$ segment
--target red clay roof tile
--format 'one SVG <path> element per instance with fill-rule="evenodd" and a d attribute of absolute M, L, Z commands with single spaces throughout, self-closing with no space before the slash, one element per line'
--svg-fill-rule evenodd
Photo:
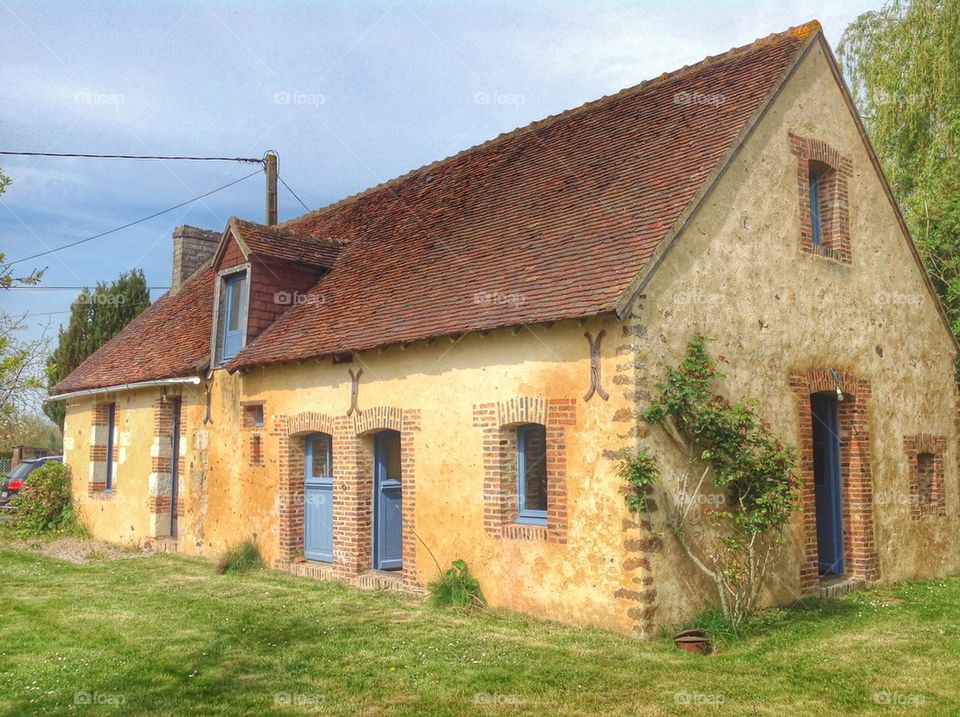
<path fill-rule="evenodd" d="M 274 228 L 237 221 L 250 250 L 283 259 L 332 267 L 309 292 L 318 299 L 295 305 L 250 343 L 227 366 L 233 369 L 507 326 L 582 317 L 610 312 L 791 66 L 820 25 L 811 22 L 525 127 Z M 187 374 L 209 350 L 214 276 L 208 271 L 174 297 L 164 297 L 54 388 L 58 392 Z"/>

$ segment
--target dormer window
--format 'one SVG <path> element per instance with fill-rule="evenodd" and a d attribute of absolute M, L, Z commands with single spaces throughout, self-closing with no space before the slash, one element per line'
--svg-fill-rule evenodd
<path fill-rule="evenodd" d="M 220 275 L 216 344 L 219 364 L 223 364 L 235 356 L 245 345 L 247 331 L 248 283 L 247 267 Z"/>

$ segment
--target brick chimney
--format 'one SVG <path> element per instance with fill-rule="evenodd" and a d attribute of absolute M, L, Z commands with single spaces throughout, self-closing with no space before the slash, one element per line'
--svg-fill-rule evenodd
<path fill-rule="evenodd" d="M 173 267 L 171 285 L 171 291 L 176 291 L 215 253 L 221 237 L 221 232 L 203 229 L 187 225 L 181 225 L 173 231 Z"/>

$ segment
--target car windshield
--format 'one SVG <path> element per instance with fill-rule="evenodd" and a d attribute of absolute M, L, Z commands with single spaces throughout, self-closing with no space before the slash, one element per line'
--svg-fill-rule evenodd
<path fill-rule="evenodd" d="M 30 463 L 20 463 L 9 473 L 8 478 L 12 480 L 16 480 L 24 478 L 25 476 L 29 474 L 34 466 Z"/>

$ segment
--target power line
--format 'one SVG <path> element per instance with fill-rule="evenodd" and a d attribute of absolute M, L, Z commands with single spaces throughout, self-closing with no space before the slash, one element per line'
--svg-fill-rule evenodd
<path fill-rule="evenodd" d="M 0 291 L 7 290 L 23 290 L 46 291 L 75 290 L 90 289 L 90 286 L 57 286 L 35 285 L 18 285 L 14 286 L 6 287 Z M 167 290 L 172 287 L 167 286 L 148 286 L 147 290 Z"/>
<path fill-rule="evenodd" d="M 297 200 L 304 208 L 308 212 L 313 211 L 309 208 L 283 179 L 278 172 L 278 179 L 283 185 Z"/>
<path fill-rule="evenodd" d="M 28 152 L 24 151 L 0 151 L 0 155 L 40 157 L 75 158 L 116 159 L 149 160 L 172 160 L 195 161 L 223 161 L 264 164 L 264 160 L 260 158 L 205 156 L 179 156 L 145 155 L 105 154 L 79 153 Z"/>
<path fill-rule="evenodd" d="M 113 229 L 83 239 L 63 245 L 8 263 L 7 266 L 11 266 L 91 241 L 98 238 L 117 232 L 157 217 L 187 205 L 230 187 L 261 173 L 261 169 L 252 173 L 202 194 L 163 210 Z"/>

